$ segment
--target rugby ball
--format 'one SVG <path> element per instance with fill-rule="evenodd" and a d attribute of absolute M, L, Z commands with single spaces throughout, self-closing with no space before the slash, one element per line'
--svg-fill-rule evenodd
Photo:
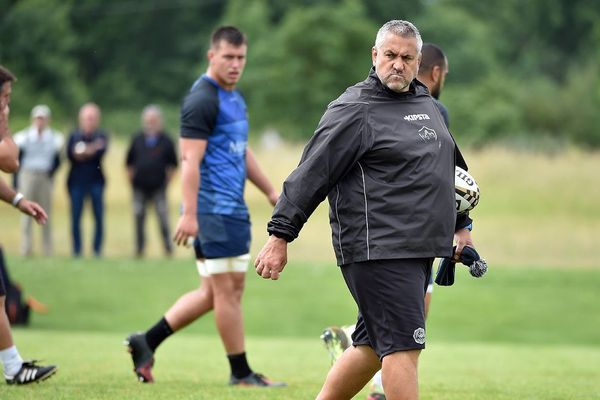
<path fill-rule="evenodd" d="M 457 213 L 462 213 L 470 211 L 478 204 L 480 197 L 480 190 L 474 178 L 465 170 L 459 167 L 455 167 L 455 196 Z"/>

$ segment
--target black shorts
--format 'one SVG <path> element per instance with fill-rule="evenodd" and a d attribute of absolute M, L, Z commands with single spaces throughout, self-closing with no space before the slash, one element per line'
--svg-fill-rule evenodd
<path fill-rule="evenodd" d="M 352 336 L 354 346 L 369 345 L 381 359 L 394 352 L 425 348 L 425 331 L 424 298 L 432 271 L 433 258 L 378 260 L 348 264 L 341 266 L 342 273 L 349 289 L 358 306 L 359 312 L 355 330 Z"/>

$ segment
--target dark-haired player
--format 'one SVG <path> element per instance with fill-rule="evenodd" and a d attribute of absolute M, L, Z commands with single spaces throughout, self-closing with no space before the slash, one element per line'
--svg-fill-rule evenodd
<path fill-rule="evenodd" d="M 0 361 L 3 367 L 5 380 L 9 384 L 22 385 L 42 381 L 53 375 L 57 370 L 57 366 L 41 366 L 32 361 L 23 361 L 13 341 L 8 318 L 5 312 L 5 304 L 6 294 L 4 284 L 0 274 Z M 16 80 L 15 76 L 0 64 L 0 170 L 9 173 L 15 173 L 18 168 L 18 148 L 12 139 L 8 126 L 10 97 L 12 89 L 12 82 Z M 21 212 L 34 218 L 38 223 L 43 224 L 47 221 L 47 215 L 43 208 L 36 203 L 25 199 L 23 195 L 14 191 L 5 181 L 0 178 L 0 200 L 11 204 Z"/>
<path fill-rule="evenodd" d="M 278 194 L 261 170 L 253 154 L 247 145 L 248 135 L 247 109 L 244 99 L 236 87 L 245 67 L 247 46 L 245 35 L 234 27 L 221 27 L 213 33 L 208 54 L 209 69 L 193 85 L 182 106 L 180 140 L 182 175 L 183 209 L 176 229 L 175 240 L 178 245 L 186 244 L 191 239 L 195 239 L 194 246 L 201 283 L 199 288 L 183 295 L 154 326 L 143 333 L 131 335 L 127 340 L 133 359 L 135 372 L 141 382 L 153 382 L 152 370 L 155 349 L 169 336 L 209 312 L 214 311 L 216 324 L 231 367 L 230 385 L 267 387 L 284 385 L 269 380 L 251 369 L 246 359 L 241 302 L 250 255 L 250 223 L 248 210 L 243 197 L 246 178 L 265 194 L 271 204 L 276 204 Z"/>

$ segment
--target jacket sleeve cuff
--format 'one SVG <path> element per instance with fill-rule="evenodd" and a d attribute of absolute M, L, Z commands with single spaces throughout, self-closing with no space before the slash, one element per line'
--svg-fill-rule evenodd
<path fill-rule="evenodd" d="M 295 238 L 290 235 L 285 233 L 286 232 L 282 232 L 274 230 L 272 231 L 268 229 L 269 236 L 270 235 L 272 235 L 276 237 L 284 240 L 289 243 L 290 242 L 292 242 Z"/>
<path fill-rule="evenodd" d="M 307 218 L 303 211 L 287 199 L 284 192 L 280 197 L 275 207 L 272 217 L 267 226 L 267 230 L 270 235 L 274 235 L 287 241 L 290 242 L 297 238 L 301 229 L 306 221 Z"/>
<path fill-rule="evenodd" d="M 468 213 L 463 213 L 461 214 L 457 214 L 456 222 L 455 227 L 455 232 L 462 229 L 469 227 L 472 223 L 474 221 L 470 218 Z"/>

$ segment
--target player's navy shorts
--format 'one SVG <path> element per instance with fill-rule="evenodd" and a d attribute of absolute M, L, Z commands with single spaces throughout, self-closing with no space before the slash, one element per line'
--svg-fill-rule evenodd
<path fill-rule="evenodd" d="M 1 273 L 0 275 L 0 297 L 6 295 L 6 290 L 2 275 Z"/>
<path fill-rule="evenodd" d="M 425 348 L 425 331 L 424 298 L 432 271 L 433 258 L 375 260 L 342 265 L 341 270 L 347 285 L 358 306 L 359 312 L 355 330 L 352 336 L 354 346 L 365 345 L 370 346 L 381 359 L 387 355 L 395 352 Z"/>
<path fill-rule="evenodd" d="M 234 215 L 206 214 L 198 214 L 199 233 L 194 242 L 194 248 L 197 259 L 205 258 L 209 259 L 233 257 L 248 254 L 250 250 L 251 236 L 251 224 L 248 214 Z"/>

